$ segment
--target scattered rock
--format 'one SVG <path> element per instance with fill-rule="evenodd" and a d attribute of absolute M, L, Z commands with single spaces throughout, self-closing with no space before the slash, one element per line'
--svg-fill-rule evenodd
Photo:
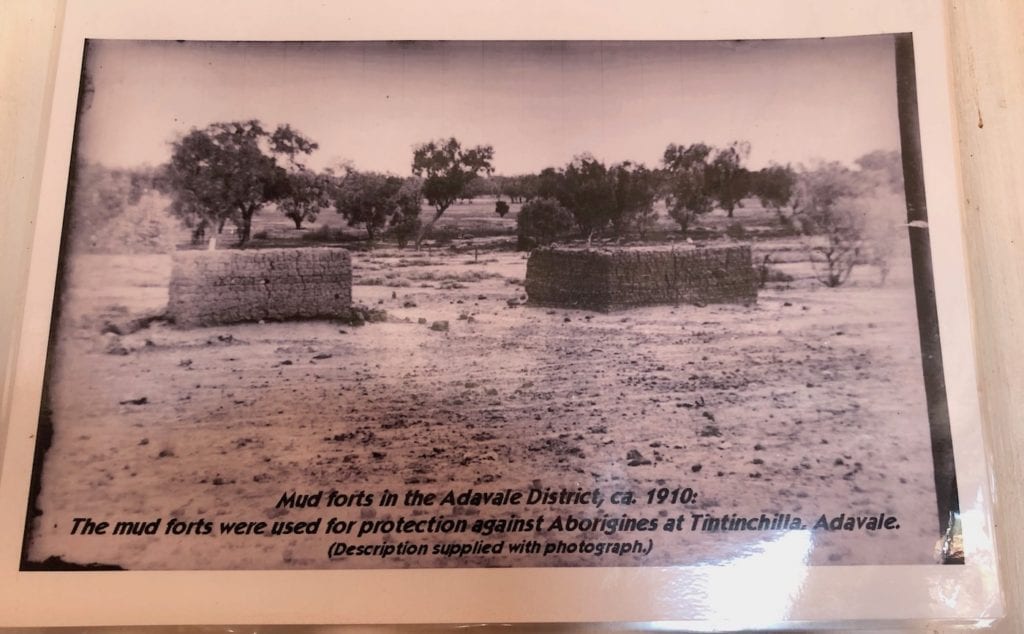
<path fill-rule="evenodd" d="M 707 425 L 698 433 L 702 437 L 719 437 L 722 435 L 718 427 L 714 425 Z"/>
<path fill-rule="evenodd" d="M 153 322 L 160 321 L 167 321 L 163 311 L 155 313 L 149 313 L 133 318 L 110 320 L 105 321 L 101 329 L 101 333 L 111 333 L 117 335 L 128 335 L 149 327 Z"/>
<path fill-rule="evenodd" d="M 170 448 L 166 448 L 159 451 L 156 458 L 161 458 L 174 457 L 175 453 Z"/>
<path fill-rule="evenodd" d="M 435 321 L 431 324 L 430 329 L 434 331 L 445 332 L 449 331 L 449 322 L 445 320 L 440 321 Z"/>
<path fill-rule="evenodd" d="M 330 353 L 318 353 L 311 358 L 314 360 L 322 360 L 331 358 L 333 355 Z"/>
<path fill-rule="evenodd" d="M 367 323 L 387 322 L 387 313 L 384 309 L 372 308 L 361 305 L 353 305 L 341 312 L 337 317 L 340 322 L 346 325 L 358 327 Z"/>
<path fill-rule="evenodd" d="M 123 346 L 119 345 L 110 346 L 105 350 L 109 354 L 120 356 L 125 356 L 129 354 L 129 350 Z"/>
<path fill-rule="evenodd" d="M 417 307 L 417 303 L 411 300 L 406 300 L 403 304 L 404 309 L 405 308 L 412 308 Z"/>
<path fill-rule="evenodd" d="M 626 460 L 627 458 L 627 466 L 640 466 L 653 464 L 650 460 L 645 458 L 637 449 L 632 449 L 627 452 Z"/>
<path fill-rule="evenodd" d="M 143 405 L 148 403 L 148 398 L 144 396 L 138 398 L 119 401 L 119 404 L 124 405 Z"/>
<path fill-rule="evenodd" d="M 701 466 L 703 465 L 698 463 L 691 466 L 691 470 L 693 473 L 697 473 L 701 471 L 703 467 Z"/>

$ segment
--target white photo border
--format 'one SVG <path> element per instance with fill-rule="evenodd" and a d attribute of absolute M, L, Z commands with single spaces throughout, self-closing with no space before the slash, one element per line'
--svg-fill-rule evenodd
<path fill-rule="evenodd" d="M 671 621 L 674 627 L 765 627 L 841 621 L 943 621 L 963 623 L 997 618 L 1002 612 L 992 528 L 988 457 L 981 424 L 961 210 L 945 6 L 938 1 L 769 0 L 717 3 L 655 1 L 635 2 L 447 0 L 329 4 L 315 1 L 233 0 L 219 3 L 110 0 L 103 2 L 69 2 L 64 21 L 29 276 L 0 483 L 0 626 L 61 625 L 294 623 L 615 622 Z M 956 566 L 811 566 L 777 557 L 707 566 L 664 568 L 560 568 L 183 572 L 20 572 L 21 548 L 38 421 L 83 52 L 85 39 L 301 40 L 490 39 L 682 40 L 791 38 L 862 35 L 910 32 L 914 40 L 918 102 L 935 286 L 967 563 Z"/>

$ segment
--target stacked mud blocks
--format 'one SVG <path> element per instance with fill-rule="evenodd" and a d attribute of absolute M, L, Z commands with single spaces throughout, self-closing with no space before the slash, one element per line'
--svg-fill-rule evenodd
<path fill-rule="evenodd" d="M 530 303 L 535 305 L 607 311 L 637 306 L 667 304 L 754 303 L 757 298 L 757 280 L 752 264 L 750 247 L 745 245 L 707 248 L 689 247 L 639 247 L 585 248 L 555 247 L 535 249 L 529 257 L 525 285 Z"/>
<path fill-rule="evenodd" d="M 351 306 L 352 272 L 350 256 L 347 250 L 328 248 L 295 248 L 291 249 L 197 251 L 183 251 L 175 253 L 169 292 L 169 312 L 176 325 L 183 327 L 204 326 L 250 321 L 330 318 L 340 316 Z"/>

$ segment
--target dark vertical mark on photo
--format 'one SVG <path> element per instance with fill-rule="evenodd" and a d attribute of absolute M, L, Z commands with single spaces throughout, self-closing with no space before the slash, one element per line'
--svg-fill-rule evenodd
<path fill-rule="evenodd" d="M 87 68 L 91 42 L 86 40 L 83 52 L 75 124 L 71 148 L 68 178 L 50 323 L 39 417 L 25 522 L 25 533 L 22 542 L 20 570 L 41 570 L 46 571 L 80 569 L 56 557 L 52 557 L 43 562 L 34 562 L 27 560 L 32 538 L 32 524 L 43 512 L 36 503 L 41 487 L 42 474 L 46 455 L 52 444 L 53 430 L 50 389 L 52 381 L 54 362 L 58 345 L 58 330 L 62 305 L 61 299 L 66 285 L 66 272 L 67 256 L 73 236 L 71 222 L 75 188 L 80 125 L 83 113 L 89 106 L 94 88 Z"/>
<path fill-rule="evenodd" d="M 912 34 L 895 35 L 895 48 L 898 110 L 906 197 L 908 213 L 909 234 L 918 317 L 924 380 L 928 406 L 938 517 L 941 534 L 945 534 L 959 513 L 959 505 L 947 399 L 945 386 L 933 271 L 930 254 L 930 242 L 927 226 L 927 214 L 917 98 L 914 50 Z M 946 563 L 963 563 L 961 558 Z"/>

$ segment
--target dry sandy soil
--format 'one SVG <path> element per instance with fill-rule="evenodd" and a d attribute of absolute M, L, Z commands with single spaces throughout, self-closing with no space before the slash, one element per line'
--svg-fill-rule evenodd
<path fill-rule="evenodd" d="M 386 309 L 388 321 L 356 327 L 326 322 L 248 324 L 184 331 L 159 322 L 132 335 L 99 334 L 105 320 L 159 308 L 165 303 L 170 257 L 81 255 L 72 260 L 50 383 L 54 440 L 45 460 L 28 558 L 148 569 L 178 569 L 697 564 L 757 555 L 785 542 L 786 557 L 815 564 L 929 563 L 939 537 L 910 267 L 898 266 L 884 288 L 865 266 L 849 285 L 831 290 L 807 278 L 763 289 L 756 306 L 652 307 L 605 314 L 522 306 L 526 256 L 510 252 L 467 253 L 383 251 L 354 254 L 356 302 Z M 416 518 L 586 517 L 670 518 L 697 513 L 756 515 L 788 512 L 811 524 L 821 515 L 896 515 L 899 530 L 870 531 L 588 533 L 547 531 L 499 535 L 325 536 L 162 535 L 167 520 L 257 521 Z M 634 506 L 588 506 L 275 509 L 282 493 L 326 491 L 492 491 L 533 487 L 632 491 L 641 501 Z M 332 540 L 358 544 L 512 542 L 630 542 L 637 538 L 652 549 L 648 555 L 528 555 L 326 557 Z M 157 536 L 70 535 L 74 517 L 163 522 Z M 647 490 L 691 486 L 699 495 L 691 504 L 647 505 Z M 447 332 L 429 328 L 437 319 L 450 322 Z M 806 272 L 806 262 L 783 266 Z"/>

